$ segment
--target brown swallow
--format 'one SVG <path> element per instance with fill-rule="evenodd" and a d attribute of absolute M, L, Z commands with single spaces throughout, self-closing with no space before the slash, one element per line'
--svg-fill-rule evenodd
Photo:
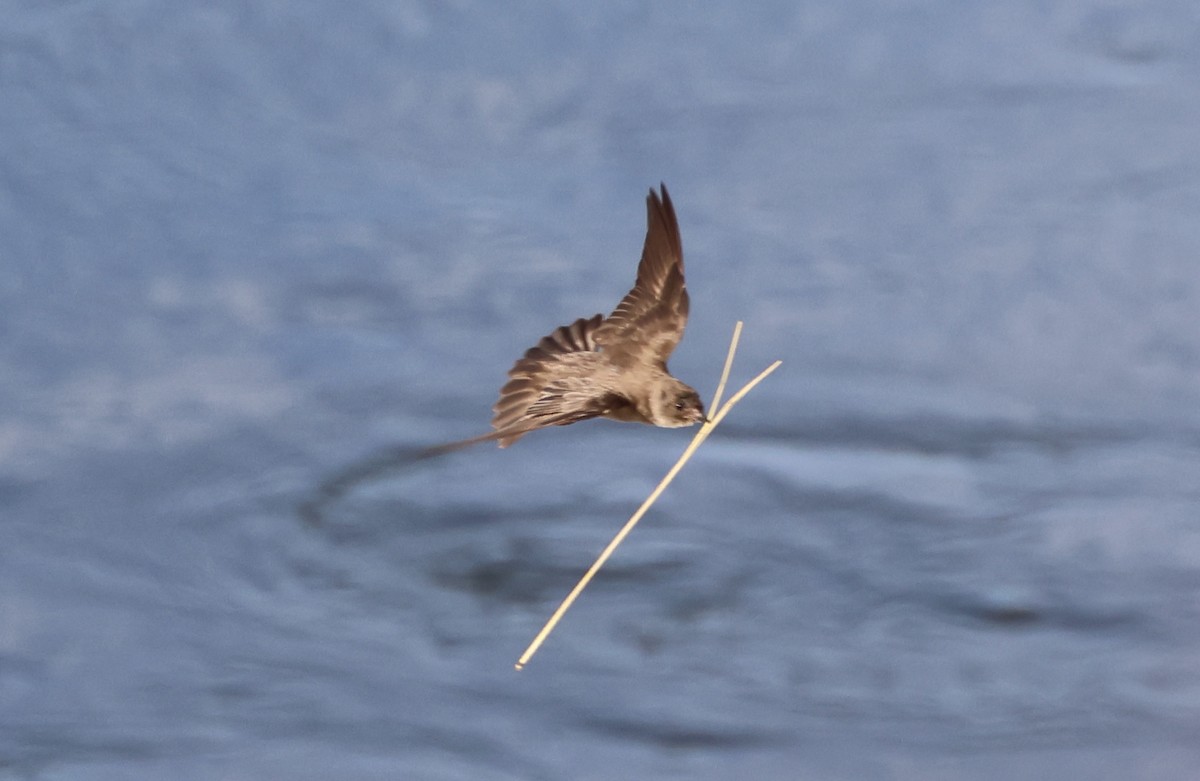
<path fill-rule="evenodd" d="M 635 285 L 607 318 L 599 314 L 555 329 L 514 364 L 495 404 L 492 433 L 433 449 L 440 453 L 491 439 L 504 448 L 532 430 L 600 417 L 671 427 L 689 426 L 706 418 L 698 392 L 669 373 L 666 362 L 683 335 L 690 304 L 684 277 L 681 241 L 675 212 L 665 185 L 661 185 L 661 196 L 652 189 L 647 198 L 648 227 Z"/>

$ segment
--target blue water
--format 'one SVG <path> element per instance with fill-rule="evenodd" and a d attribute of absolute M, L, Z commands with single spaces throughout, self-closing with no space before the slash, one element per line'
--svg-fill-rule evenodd
<path fill-rule="evenodd" d="M 0 30 L 0 778 L 28 779 L 1193 778 L 1200 754 L 1200 22 L 1191 3 L 665 4 L 613 3 L 594 8 L 376 2 L 8 3 Z M 595 421 L 414 464 L 388 456 L 483 432 L 510 362 L 555 326 L 611 308 L 631 284 L 644 228 L 644 194 L 661 179 L 675 198 L 687 259 L 692 318 L 671 370 L 710 397 L 735 320 L 746 321 L 735 386 L 778 357 L 784 366 L 737 407 L 580 599 L 523 673 L 512 664 L 585 568 L 682 451 L 692 433 Z"/>

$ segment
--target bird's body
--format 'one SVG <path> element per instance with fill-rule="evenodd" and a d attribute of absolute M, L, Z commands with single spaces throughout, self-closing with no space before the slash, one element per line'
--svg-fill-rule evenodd
<path fill-rule="evenodd" d="M 303 505 L 302 512 L 311 523 L 320 523 L 323 507 L 365 480 L 395 466 L 451 452 L 486 441 L 496 441 L 505 448 L 530 431 L 598 417 L 670 427 L 690 426 L 705 419 L 703 406 L 696 391 L 670 374 L 665 363 L 684 333 L 689 308 L 677 220 L 667 190 L 662 185 L 660 195 L 651 190 L 647 199 L 648 227 L 635 285 L 607 318 L 599 314 L 555 329 L 516 361 L 494 407 L 493 432 L 472 438 L 418 451 L 387 452 L 364 461 L 322 483 L 314 500 Z"/>
<path fill-rule="evenodd" d="M 504 448 L 531 430 L 599 417 L 670 427 L 689 426 L 704 419 L 704 408 L 696 391 L 670 374 L 665 363 L 684 333 L 690 303 L 684 279 L 681 240 L 673 206 L 664 184 L 660 195 L 652 190 L 647 199 L 648 227 L 635 285 L 607 318 L 599 314 L 555 329 L 515 363 L 493 409 L 492 433 L 435 449 L 440 452 L 494 439 Z"/>

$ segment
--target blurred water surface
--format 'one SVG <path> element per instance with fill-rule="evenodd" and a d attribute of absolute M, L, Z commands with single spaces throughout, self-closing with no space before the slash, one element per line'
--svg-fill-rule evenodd
<path fill-rule="evenodd" d="M 169 778 L 1193 778 L 1200 749 L 1200 145 L 1200 18 L 1189 3 L 708 4 L 610 4 L 591 9 L 417 3 L 10 3 L 0 35 L 0 778 Z M 661 179 L 672 189 L 682 227 L 694 316 L 671 369 L 710 395 L 734 320 L 747 321 L 735 383 L 779 357 L 785 366 L 736 409 L 520 675 L 511 666 L 544 619 L 684 447 L 689 433 L 594 422 L 381 472 L 306 513 L 326 480 L 378 453 L 480 434 L 510 361 L 556 325 L 611 308 L 631 283 L 644 229 L 644 193 Z"/>

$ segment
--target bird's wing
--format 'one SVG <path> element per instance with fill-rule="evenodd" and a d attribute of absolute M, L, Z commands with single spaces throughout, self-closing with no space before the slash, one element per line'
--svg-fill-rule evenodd
<path fill-rule="evenodd" d="M 604 360 L 596 350 L 594 334 L 604 320 L 600 314 L 588 319 L 580 319 L 567 326 L 562 326 L 544 338 L 515 363 L 494 407 L 493 433 L 486 438 L 497 438 L 501 447 L 507 446 L 529 431 L 546 426 L 564 425 L 604 415 L 630 402 L 622 396 L 598 386 L 595 375 Z"/>
<path fill-rule="evenodd" d="M 617 364 L 652 361 L 664 364 L 682 337 L 688 316 L 689 298 L 685 283 L 680 233 L 673 205 L 665 185 L 661 185 L 661 197 L 651 189 L 647 199 L 648 227 L 635 285 L 595 333 L 594 340 Z"/>

